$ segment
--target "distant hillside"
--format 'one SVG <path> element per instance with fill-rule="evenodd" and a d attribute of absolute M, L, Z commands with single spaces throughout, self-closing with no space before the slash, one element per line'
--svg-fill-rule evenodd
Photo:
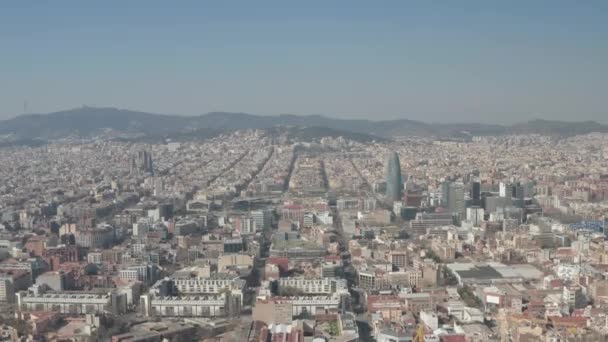
<path fill-rule="evenodd" d="M 573 122 L 554 121 L 539 119 L 517 124 L 510 127 L 510 131 L 515 134 L 536 134 L 562 136 L 571 136 L 596 132 L 603 133 L 608 132 L 608 125 L 604 125 L 593 121 Z"/>
<path fill-rule="evenodd" d="M 608 126 L 592 122 L 565 122 L 542 120 L 535 120 L 511 126 L 480 124 L 434 124 L 405 119 L 380 121 L 347 119 L 338 119 L 315 115 L 306 116 L 294 115 L 265 116 L 240 113 L 213 112 L 197 116 L 184 116 L 157 114 L 111 108 L 82 107 L 74 109 L 46 114 L 36 114 L 22 115 L 11 119 L 0 121 L 0 135 L 9 136 L 15 141 L 28 139 L 49 140 L 72 136 L 77 137 L 90 137 L 102 134 L 112 134 L 129 136 L 182 137 L 212 136 L 217 133 L 240 129 L 255 128 L 265 129 L 277 126 L 294 127 L 307 127 L 316 129 L 292 133 L 310 135 L 327 134 L 339 132 L 350 132 L 372 137 L 388 137 L 409 135 L 453 137 L 475 135 L 492 135 L 538 133 L 547 135 L 566 136 L 596 132 L 608 132 Z M 323 133 L 322 129 L 331 130 Z"/>
<path fill-rule="evenodd" d="M 84 107 L 75 109 L 47 114 L 31 114 L 18 116 L 9 120 L 0 121 L 0 134 L 7 134 L 12 133 L 22 138 L 34 138 L 49 139 L 60 138 L 72 135 L 79 136 L 90 136 L 101 133 L 105 129 L 110 129 L 122 132 L 136 134 L 140 133 L 151 134 L 166 134 L 182 130 L 187 124 L 187 120 L 181 117 L 155 114 L 110 108 L 100 108 Z"/>

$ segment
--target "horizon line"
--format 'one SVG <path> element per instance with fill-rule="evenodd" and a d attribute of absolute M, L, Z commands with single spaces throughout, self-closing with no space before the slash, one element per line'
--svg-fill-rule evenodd
<path fill-rule="evenodd" d="M 349 117 L 338 117 L 326 114 L 297 114 L 289 113 L 267 114 L 261 114 L 249 112 L 216 110 L 206 112 L 199 114 L 190 114 L 174 113 L 170 114 L 110 106 L 103 106 L 87 105 L 83 105 L 65 109 L 46 112 L 31 112 L 19 114 L 2 119 L 0 119 L 0 123 L 26 116 L 44 116 L 84 109 L 111 110 L 131 112 L 151 115 L 187 118 L 190 117 L 199 117 L 212 114 L 237 114 L 271 118 L 272 117 L 288 116 L 303 117 L 320 117 L 334 120 L 347 121 L 391 122 L 392 121 L 408 121 L 432 125 L 460 125 L 464 124 L 494 126 L 509 127 L 532 122 L 539 121 L 566 123 L 593 123 L 602 125 L 606 123 L 593 120 L 577 120 L 549 119 L 538 117 L 533 117 L 525 121 L 520 121 L 512 123 L 508 123 L 459 121 L 456 122 L 452 121 L 441 122 L 431 121 L 427 121 L 405 118 L 394 118 L 377 120 L 365 118 Z"/>

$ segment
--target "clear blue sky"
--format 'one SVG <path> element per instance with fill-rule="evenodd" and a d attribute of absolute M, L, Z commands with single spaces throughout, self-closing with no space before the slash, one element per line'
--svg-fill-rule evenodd
<path fill-rule="evenodd" d="M 212 111 L 236 111 L 263 114 L 325 114 L 329 116 L 378 119 L 406 118 L 437 122 L 474 121 L 508 123 L 534 118 L 573 120 L 590 119 L 608 122 L 608 1 L 485 1 L 330 1 L 201 1 L 108 0 L 100 1 L 50 1 L 0 0 L 0 118 L 22 114 L 24 100 L 28 100 L 28 112 L 49 112 L 84 105 L 117 107 L 155 112 L 191 115 Z"/>

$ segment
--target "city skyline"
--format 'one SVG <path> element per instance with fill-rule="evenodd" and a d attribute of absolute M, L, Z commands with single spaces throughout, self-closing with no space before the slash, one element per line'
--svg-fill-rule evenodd
<path fill-rule="evenodd" d="M 448 139 L 444 136 L 402 136 L 378 140 L 355 140 L 343 135 L 327 135 L 327 129 L 312 137 L 288 130 L 244 128 L 201 139 L 197 134 L 174 139 L 149 139 L 136 132 L 85 137 L 71 134 L 34 145 L 11 144 L 11 134 L 5 136 L 0 152 L 0 268 L 0 310 L 4 335 L 74 338 L 108 341 L 169 337 L 197 341 L 211 334 L 219 341 L 256 341 L 324 336 L 350 342 L 429 336 L 439 342 L 479 339 L 486 341 L 518 340 L 521 326 L 531 331 L 533 341 L 545 335 L 566 340 L 579 335 L 594 341 L 606 336 L 607 281 L 601 271 L 608 263 L 607 233 L 608 201 L 608 133 L 580 134 L 558 138 L 537 133 Z M 210 331 L 194 323 L 203 319 L 214 324 L 232 323 L 231 331 Z M 314 329 L 301 329 L 306 319 Z"/>
<path fill-rule="evenodd" d="M 54 1 L 8 0 L 0 5 L 0 341 L 174 341 L 455 342 L 608 341 L 608 116 L 605 93 L 608 88 L 608 2 L 552 0 L 496 2 L 370 1 L 356 0 L 289 2 L 275 0 L 215 2 L 187 0 L 172 3 L 159 0 Z"/>

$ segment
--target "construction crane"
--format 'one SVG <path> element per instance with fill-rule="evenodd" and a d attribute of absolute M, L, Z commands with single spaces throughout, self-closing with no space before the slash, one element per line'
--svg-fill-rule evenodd
<path fill-rule="evenodd" d="M 424 342 L 425 338 L 424 339 L 425 332 L 425 328 L 423 323 L 420 323 L 416 332 L 413 342 Z"/>

